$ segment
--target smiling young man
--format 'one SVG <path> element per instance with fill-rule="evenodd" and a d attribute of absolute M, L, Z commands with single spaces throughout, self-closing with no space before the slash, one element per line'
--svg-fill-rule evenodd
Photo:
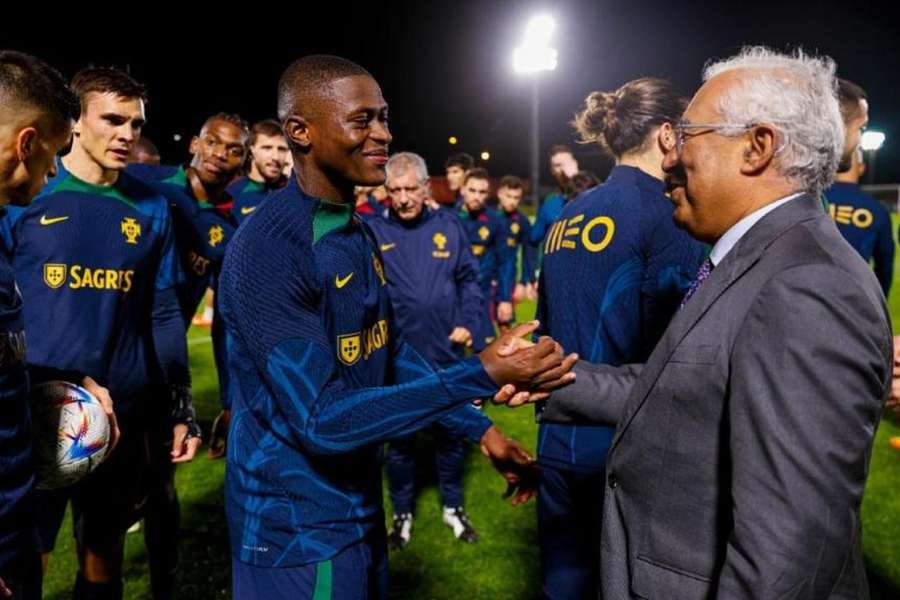
<path fill-rule="evenodd" d="M 240 170 L 246 155 L 247 125 L 238 115 L 219 113 L 208 118 L 190 144 L 192 159 L 189 167 L 130 165 L 129 170 L 167 197 L 172 213 L 175 244 L 183 276 L 176 289 L 184 328 L 188 327 L 207 289 L 216 285 L 226 247 L 237 226 L 232 214 L 233 200 L 225 188 Z M 154 452 L 153 457 L 153 476 L 147 509 L 146 536 L 151 568 L 151 580 L 155 599 L 169 598 L 174 593 L 177 562 L 177 544 L 179 509 L 173 466 L 162 453 Z M 227 427 L 228 420 L 225 331 L 220 318 L 215 314 L 212 324 L 212 338 L 223 409 L 220 421 Z M 158 435 L 153 446 L 158 449 L 170 443 L 166 435 Z"/>
<path fill-rule="evenodd" d="M 391 137 L 387 123 L 388 108 L 377 82 L 361 66 L 334 56 L 307 56 L 290 65 L 279 81 L 278 112 L 295 159 L 295 178 L 256 210 L 237 232 L 228 249 L 219 287 L 219 299 L 230 340 L 229 361 L 233 412 L 226 477 L 226 505 L 231 533 L 234 598 L 383 598 L 386 593 L 387 562 L 381 492 L 380 446 L 387 440 L 405 435 L 439 421 L 470 437 L 480 435 L 483 452 L 499 463 L 508 479 L 518 477 L 520 463 L 529 463 L 519 447 L 488 427 L 466 404 L 504 382 L 544 381 L 553 386 L 567 380 L 572 357 L 563 359 L 556 344 L 548 339 L 512 355 L 512 361 L 498 360 L 500 346 L 534 329 L 535 325 L 522 326 L 480 355 L 438 370 L 421 359 L 411 347 L 397 340 L 380 253 L 369 228 L 354 215 L 354 186 L 381 185 Z"/>
<path fill-rule="evenodd" d="M 247 218 L 269 193 L 284 186 L 287 179 L 283 173 L 289 157 L 289 149 L 280 125 L 277 121 L 270 119 L 255 123 L 250 130 L 248 142 L 250 168 L 248 173 L 234 181 L 226 190 L 234 199 L 232 213 L 238 224 Z"/>
<path fill-rule="evenodd" d="M 29 337 L 27 360 L 37 378 L 78 380 L 85 373 L 109 389 L 123 433 L 122 443 L 95 472 L 71 488 L 38 493 L 42 551 L 52 551 L 67 503 L 71 499 L 80 568 L 75 585 L 75 599 L 120 598 L 124 535 L 142 501 L 141 480 L 145 471 L 148 422 L 163 422 L 172 434 L 166 458 L 174 463 L 192 459 L 200 440 L 191 438 L 196 429 L 190 399 L 184 326 L 179 314 L 175 290 L 178 273 L 167 201 L 160 195 L 123 171 L 144 124 L 144 87 L 115 69 L 91 68 L 77 72 L 71 83 L 81 102 L 81 114 L 73 129 L 72 149 L 63 159 L 58 172 L 35 202 L 19 216 L 12 231 L 15 252 L 13 263 L 25 303 L 24 318 Z"/>

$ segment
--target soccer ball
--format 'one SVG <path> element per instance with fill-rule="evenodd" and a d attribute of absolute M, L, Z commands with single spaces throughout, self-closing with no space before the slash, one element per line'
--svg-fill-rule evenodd
<path fill-rule="evenodd" d="M 50 381 L 33 386 L 31 394 L 37 486 L 41 489 L 54 489 L 74 484 L 101 464 L 106 456 L 110 434 L 108 417 L 100 402 L 83 387 L 64 381 Z"/>

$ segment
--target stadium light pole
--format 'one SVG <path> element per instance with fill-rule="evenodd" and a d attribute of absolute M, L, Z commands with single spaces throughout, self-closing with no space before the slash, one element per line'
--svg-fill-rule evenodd
<path fill-rule="evenodd" d="M 875 171 L 875 161 L 877 152 L 884 144 L 886 136 L 882 131 L 870 130 L 862 134 L 860 146 L 866 155 L 867 161 L 867 166 L 866 173 L 867 183 L 874 183 Z"/>
<path fill-rule="evenodd" d="M 521 44 L 513 49 L 513 68 L 518 73 L 530 76 L 532 80 L 531 117 L 531 133 L 532 139 L 531 158 L 532 204 L 536 209 L 538 204 L 538 185 L 540 173 L 539 98 L 539 74 L 544 71 L 553 71 L 557 65 L 557 50 L 549 46 L 555 26 L 554 19 L 548 15 L 540 15 L 532 18 L 527 24 Z"/>

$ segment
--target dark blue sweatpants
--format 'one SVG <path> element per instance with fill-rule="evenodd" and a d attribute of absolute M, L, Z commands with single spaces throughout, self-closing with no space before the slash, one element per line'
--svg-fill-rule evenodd
<path fill-rule="evenodd" d="M 598 578 L 600 559 L 599 554 L 605 477 L 604 472 L 578 472 L 542 464 L 537 506 L 542 588 L 547 600 L 576 600 L 596 598 L 599 584 Z"/>
<path fill-rule="evenodd" d="M 433 426 L 426 431 L 434 434 L 436 450 L 436 461 L 439 487 L 444 505 L 450 507 L 463 506 L 463 477 L 464 443 L 462 438 L 449 432 L 441 426 Z M 414 482 L 416 455 L 412 436 L 390 442 L 387 457 L 387 471 L 389 486 L 389 491 L 395 514 L 413 513 L 415 486 Z"/>
<path fill-rule="evenodd" d="M 387 597 L 388 577 L 388 563 L 384 528 L 380 527 L 368 535 L 366 539 L 345 549 L 329 560 L 302 566 L 275 568 L 253 566 L 236 559 L 232 558 L 232 596 L 234 600 L 272 600 L 281 598 L 295 600 L 382 600 Z"/>

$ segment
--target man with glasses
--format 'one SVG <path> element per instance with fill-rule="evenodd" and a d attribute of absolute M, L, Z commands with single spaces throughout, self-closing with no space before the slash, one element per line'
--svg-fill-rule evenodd
<path fill-rule="evenodd" d="M 679 311 L 645 363 L 616 367 L 582 362 L 575 366 L 576 382 L 549 397 L 540 419 L 564 423 L 591 421 L 618 425 L 608 454 L 601 551 L 603 598 L 747 598 L 751 597 L 868 598 L 861 544 L 860 510 L 875 430 L 891 385 L 892 345 L 890 321 L 881 288 L 870 268 L 842 238 L 818 199 L 837 168 L 844 146 L 844 126 L 835 92 L 835 64 L 830 58 L 783 54 L 756 46 L 706 67 L 703 84 L 684 113 L 675 145 L 662 162 L 678 225 L 712 247 Z M 501 392 L 515 404 L 526 398 Z"/>
<path fill-rule="evenodd" d="M 386 185 L 391 204 L 386 218 L 374 218 L 368 222 L 375 234 L 383 257 L 389 294 L 393 304 L 398 329 L 404 337 L 420 354 L 435 365 L 443 367 L 460 360 L 473 342 L 473 333 L 484 311 L 484 299 L 478 283 L 478 264 L 470 250 L 467 238 L 458 220 L 447 211 L 430 211 L 424 208 L 428 175 L 425 161 L 415 153 L 405 152 L 393 155 L 386 164 Z M 443 520 L 459 540 L 475 543 L 477 535 L 463 507 L 463 437 L 439 423 L 431 428 L 435 438 L 438 481 L 443 502 Z M 401 548 L 410 542 L 413 519 L 415 458 L 416 450 L 412 436 L 390 442 L 387 458 L 389 489 L 394 511 L 389 540 L 393 547 Z M 491 425 L 490 420 L 479 413 L 477 417 L 487 430 Z"/>

